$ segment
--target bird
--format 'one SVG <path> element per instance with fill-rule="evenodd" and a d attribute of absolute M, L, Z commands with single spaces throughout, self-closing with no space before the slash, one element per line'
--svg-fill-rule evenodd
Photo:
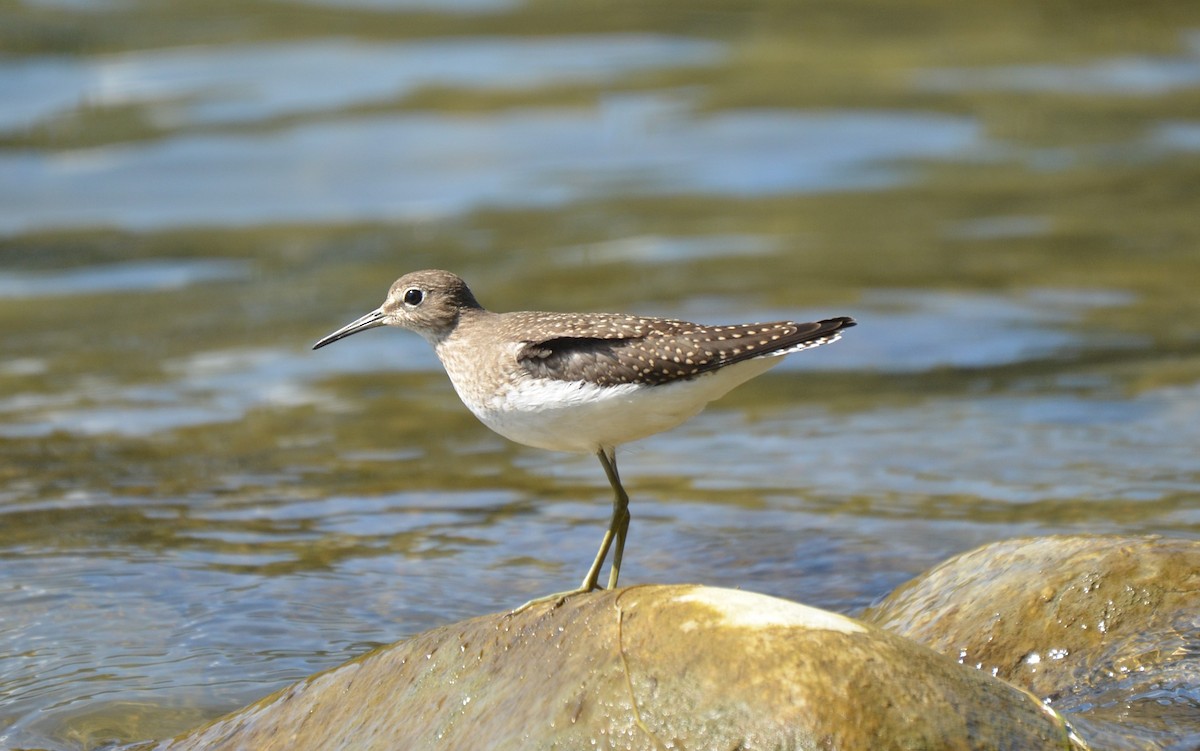
<path fill-rule="evenodd" d="M 519 444 L 552 451 L 596 454 L 613 491 L 612 515 L 599 549 L 579 587 L 527 603 L 519 610 L 544 599 L 560 599 L 597 589 L 604 564 L 612 551 L 607 589 L 616 589 L 630 522 L 629 499 L 617 469 L 617 446 L 674 428 L 735 387 L 780 364 L 785 355 L 837 341 L 856 320 L 843 316 L 808 322 L 785 321 L 726 325 L 705 325 L 679 320 L 613 313 L 493 312 L 484 308 L 461 277 L 444 270 L 419 270 L 403 275 L 390 286 L 383 305 L 315 342 L 314 350 L 375 327 L 393 326 L 417 333 L 431 344 L 462 403 L 489 429 Z"/>

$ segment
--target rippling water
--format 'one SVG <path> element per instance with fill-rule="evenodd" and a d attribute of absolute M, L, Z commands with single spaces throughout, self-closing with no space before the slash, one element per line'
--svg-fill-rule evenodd
<path fill-rule="evenodd" d="M 852 314 L 862 323 L 836 345 L 796 356 L 675 431 L 625 447 L 619 456 L 634 515 L 622 581 L 691 581 L 759 590 L 850 614 L 944 557 L 994 539 L 1057 532 L 1150 532 L 1193 537 L 1200 528 L 1200 332 L 1197 119 L 1199 8 L 1163 3 L 1134 22 L 1096 7 L 1048 17 L 1031 1 L 989 9 L 869 2 L 834 10 L 770 3 L 715 12 L 643 4 L 611 10 L 500 2 L 245 2 L 236 12 L 183 3 L 41 1 L 0 6 L 0 507 L 0 748 L 81 749 L 171 735 L 383 642 L 575 584 L 589 561 L 608 515 L 608 486 L 595 459 L 519 448 L 488 432 L 462 408 L 424 341 L 396 331 L 375 332 L 311 353 L 312 341 L 378 305 L 393 277 L 423 266 L 458 270 L 490 308 L 633 311 L 715 322 Z"/>

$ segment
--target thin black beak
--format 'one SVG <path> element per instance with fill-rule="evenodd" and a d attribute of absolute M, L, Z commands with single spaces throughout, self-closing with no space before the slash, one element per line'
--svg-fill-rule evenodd
<path fill-rule="evenodd" d="M 321 339 L 314 344 L 312 349 L 315 350 L 356 333 L 369 329 L 385 325 L 383 318 L 384 314 L 380 308 L 367 314 Z"/>

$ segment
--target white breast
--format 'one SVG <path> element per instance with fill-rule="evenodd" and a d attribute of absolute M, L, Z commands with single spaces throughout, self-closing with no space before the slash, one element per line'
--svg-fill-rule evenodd
<path fill-rule="evenodd" d="M 516 442 L 543 449 L 572 452 L 594 452 L 603 447 L 612 447 L 673 428 L 701 411 L 706 404 L 781 362 L 782 357 L 769 357 L 742 362 L 694 379 L 656 386 L 630 384 L 602 387 L 585 382 L 537 379 L 522 373 L 509 384 L 487 393 L 458 377 L 452 367 L 447 369 L 463 403 L 490 429 Z"/>

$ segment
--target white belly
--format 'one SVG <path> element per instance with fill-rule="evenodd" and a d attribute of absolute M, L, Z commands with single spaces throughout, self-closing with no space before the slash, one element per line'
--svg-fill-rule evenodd
<path fill-rule="evenodd" d="M 526 377 L 504 390 L 483 399 L 454 384 L 465 404 L 489 428 L 515 442 L 543 449 L 572 452 L 594 452 L 603 447 L 612 447 L 673 428 L 701 411 L 707 403 L 723 395 L 736 386 L 782 362 L 783 357 L 768 357 L 743 362 L 691 380 L 656 386 L 626 385 L 599 387 L 585 382 L 542 380 Z"/>

